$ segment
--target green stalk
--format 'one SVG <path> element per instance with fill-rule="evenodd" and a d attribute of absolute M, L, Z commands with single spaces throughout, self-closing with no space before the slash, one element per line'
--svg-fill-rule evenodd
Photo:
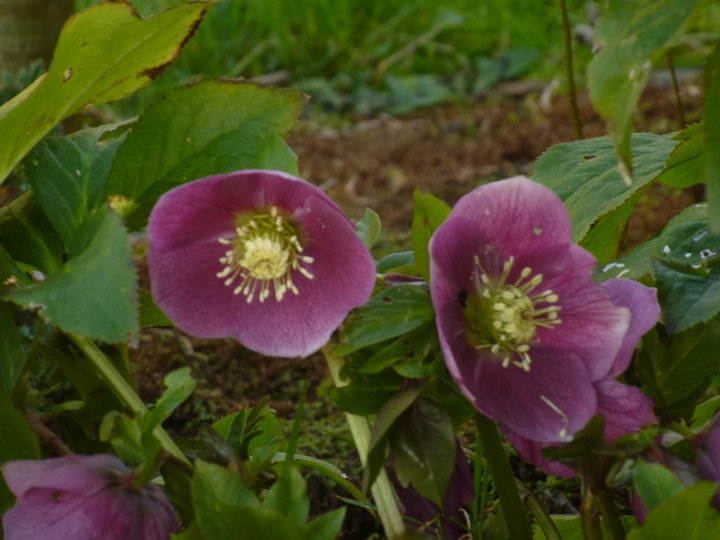
<path fill-rule="evenodd" d="M 572 117 L 577 139 L 584 139 L 583 128 L 579 114 L 573 68 L 572 41 L 572 35 L 569 22 L 567 6 L 565 0 L 559 0 L 560 9 L 562 17 L 566 67 L 568 83 L 570 91 Z"/>
<path fill-rule="evenodd" d="M 590 490 L 584 485 L 582 490 L 581 511 L 581 521 L 584 538 L 586 540 L 602 540 L 599 518 L 595 504 L 595 500 Z"/>
<path fill-rule="evenodd" d="M 610 533 L 613 540 L 624 540 L 626 536 L 625 528 L 619 515 L 615 504 L 607 488 L 593 492 L 594 497 L 601 514 L 604 519 L 604 523 L 607 529 Z"/>
<path fill-rule="evenodd" d="M 477 413 L 475 419 L 478 435 L 482 443 L 484 455 L 493 478 L 495 487 L 499 497 L 504 519 L 510 536 L 514 540 L 530 540 L 531 536 L 522 503 L 518 492 L 515 478 L 504 450 L 496 424 L 484 415 Z"/>
<path fill-rule="evenodd" d="M 561 535 L 551 517 L 543 505 L 529 488 L 519 481 L 517 483 L 525 501 L 536 520 L 547 540 L 563 540 Z"/>
<path fill-rule="evenodd" d="M 106 356 L 92 340 L 84 336 L 69 332 L 67 335 L 91 362 L 100 376 L 106 382 L 121 401 L 134 415 L 141 415 L 147 413 L 147 408 L 135 391 L 120 374 Z M 159 425 L 154 431 L 155 436 L 159 439 L 164 450 L 184 463 L 190 465 L 190 463 L 164 429 Z"/>
<path fill-rule="evenodd" d="M 400 511 L 396 495 L 384 467 L 379 473 L 370 490 L 376 503 L 378 513 L 386 535 L 390 539 L 401 537 L 406 531 L 402 515 Z M 371 425 L 367 417 L 346 413 L 347 422 L 363 466 L 365 465 L 371 436 Z M 346 360 L 332 354 L 332 345 L 328 344 L 322 349 L 329 368 L 335 386 L 339 388 L 346 386 L 340 376 L 340 372 Z"/>

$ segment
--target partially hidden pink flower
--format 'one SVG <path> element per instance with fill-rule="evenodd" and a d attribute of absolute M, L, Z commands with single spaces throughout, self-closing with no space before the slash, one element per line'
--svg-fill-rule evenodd
<path fill-rule="evenodd" d="M 300 179 L 281 172 L 250 170 L 204 178 L 172 189 L 161 197 L 150 216 L 148 262 L 154 300 L 180 329 L 199 337 L 235 337 L 248 348 L 270 356 L 307 356 L 323 346 L 351 309 L 367 302 L 374 285 L 375 271 L 371 255 L 356 234 L 353 225 L 330 198 L 318 188 Z"/>
<path fill-rule="evenodd" d="M 696 456 L 696 464 L 699 472 L 702 478 L 714 482 L 720 482 L 720 414 L 718 414 L 713 421 L 709 431 L 706 436 L 701 438 L 699 447 Z M 720 490 L 715 494 L 714 501 L 714 505 L 720 509 Z"/>
<path fill-rule="evenodd" d="M 657 419 L 654 414 L 652 400 L 637 388 L 617 381 L 615 377 L 625 371 L 631 362 L 633 352 L 643 334 L 655 325 L 661 313 L 656 296 L 656 290 L 631 280 L 623 279 L 611 279 L 602 284 L 608 292 L 614 304 L 628 308 L 631 314 L 629 327 L 607 376 L 593 383 L 597 396 L 597 414 L 603 416 L 605 423 L 604 442 L 609 445 L 622 436 L 638 432 L 646 425 L 656 423 Z M 523 458 L 549 474 L 568 477 L 576 475 L 573 470 L 560 463 L 545 459 L 542 450 L 555 444 L 539 442 L 522 437 L 509 428 L 502 426 L 504 432 Z"/>
<path fill-rule="evenodd" d="M 1 466 L 7 484 L 17 499 L 16 505 L 3 515 L 4 540 L 36 540 L 40 539 L 67 540 L 164 540 L 179 529 L 174 510 L 159 486 L 152 484 L 139 488 L 133 486 L 130 470 L 115 456 L 102 454 L 88 456 L 74 455 L 42 460 L 10 461 Z"/>
<path fill-rule="evenodd" d="M 589 252 L 572 243 L 570 219 L 562 202 L 551 190 L 524 177 L 516 177 L 479 187 L 460 199 L 444 223 L 434 234 L 429 245 L 431 289 L 440 341 L 448 369 L 462 391 L 479 411 L 527 439 L 542 442 L 561 442 L 569 440 L 598 410 L 598 394 L 595 383 L 607 377 L 620 351 L 630 320 L 628 309 L 614 304 L 606 288 L 592 281 L 592 270 L 597 261 Z"/>

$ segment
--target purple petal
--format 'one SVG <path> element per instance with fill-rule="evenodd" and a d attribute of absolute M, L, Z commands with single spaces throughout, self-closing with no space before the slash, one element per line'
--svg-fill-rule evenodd
<path fill-rule="evenodd" d="M 570 247 L 570 260 L 564 272 L 548 278 L 544 284 L 559 296 L 560 316 L 563 322 L 552 329 L 542 329 L 538 334 L 539 342 L 537 348 L 559 348 L 571 350 L 584 362 L 593 381 L 606 377 L 614 363 L 629 325 L 630 314 L 628 310 L 613 303 L 606 289 L 592 280 L 591 269 L 595 259 L 584 249 L 574 245 Z"/>
<path fill-rule="evenodd" d="M 452 210 L 451 217 L 461 217 L 473 221 L 506 260 L 511 254 L 516 257 L 545 251 L 559 245 L 569 245 L 571 241 L 571 226 L 568 214 L 562 202 L 552 190 L 525 177 L 520 176 L 480 186 L 460 199 Z"/>
<path fill-rule="evenodd" d="M 312 185 L 286 174 L 264 171 L 245 171 L 238 173 L 211 177 L 180 186 L 164 195 L 152 213 L 149 226 L 151 242 L 148 258 L 154 299 L 179 328 L 199 337 L 235 337 L 250 349 L 272 356 L 307 356 L 321 347 L 343 320 L 349 310 L 366 302 L 374 287 L 375 271 L 371 256 L 356 234 L 352 225 L 327 195 Z M 223 268 L 219 260 L 227 249 L 216 240 L 233 233 L 235 214 L 244 211 L 262 211 L 274 205 L 291 214 L 304 234 L 304 255 L 315 258 L 310 268 L 315 277 L 309 280 L 295 271 L 293 278 L 300 294 L 287 293 L 281 302 L 272 301 L 247 303 L 245 296 L 232 294 L 232 287 L 226 287 L 216 274 Z"/>
<path fill-rule="evenodd" d="M 86 495 L 91 494 L 103 488 L 108 480 L 119 473 L 128 474 L 129 470 L 117 457 L 107 454 L 99 454 L 90 456 L 72 455 L 42 460 L 22 460 L 7 462 L 1 468 L 8 486 L 17 497 L 22 497 L 27 490 L 34 488 L 61 489 L 65 491 Z"/>
<path fill-rule="evenodd" d="M 158 485 L 149 485 L 137 490 L 132 486 L 127 467 L 115 457 L 110 455 L 81 456 L 77 455 L 44 460 L 8 462 L 2 468 L 11 490 L 18 496 L 15 506 L 3 515 L 3 529 L 6 540 L 33 540 L 43 538 L 58 540 L 125 540 L 131 538 L 146 540 L 166 540 L 171 532 L 179 530 L 174 510 Z"/>
<path fill-rule="evenodd" d="M 546 448 L 556 447 L 556 445 L 534 441 L 523 437 L 506 426 L 500 426 L 510 442 L 524 460 L 534 465 L 547 474 L 567 478 L 576 476 L 575 471 L 560 462 L 548 460 L 543 455 L 542 450 Z"/>
<path fill-rule="evenodd" d="M 707 479 L 716 482 L 720 482 L 720 414 L 715 417 L 709 432 L 697 454 L 697 463 L 700 474 Z"/>
<path fill-rule="evenodd" d="M 629 309 L 631 314 L 629 326 L 609 375 L 614 377 L 625 371 L 631 362 L 633 352 L 642 336 L 656 324 L 660 314 L 660 309 L 657 299 L 657 289 L 647 287 L 633 280 L 615 278 L 608 280 L 602 284 L 607 290 L 613 303 Z"/>
<path fill-rule="evenodd" d="M 608 445 L 618 438 L 625 435 L 639 432 L 645 425 L 657 423 L 657 419 L 653 411 L 653 401 L 636 387 L 623 384 L 611 378 L 608 378 L 595 383 L 598 399 L 598 413 L 605 418 L 605 440 Z"/>

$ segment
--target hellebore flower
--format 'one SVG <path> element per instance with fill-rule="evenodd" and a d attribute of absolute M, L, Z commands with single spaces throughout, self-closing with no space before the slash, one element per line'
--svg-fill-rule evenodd
<path fill-rule="evenodd" d="M 625 371 L 631 362 L 633 352 L 643 334 L 655 325 L 661 313 L 656 296 L 656 290 L 631 280 L 623 279 L 611 279 L 602 284 L 609 293 L 611 301 L 619 306 L 629 308 L 631 316 L 628 329 L 624 336 L 621 346 L 606 377 L 593 383 L 597 396 L 597 414 L 603 416 L 605 421 L 604 442 L 609 445 L 622 436 L 640 431 L 644 425 L 655 423 L 657 419 L 654 414 L 652 400 L 635 387 L 621 383 L 614 378 Z M 538 442 L 523 437 L 503 426 L 503 430 L 515 447 L 525 460 L 532 463 L 548 474 L 567 477 L 575 474 L 573 470 L 560 463 L 545 459 L 541 449 L 556 445 Z"/>
<path fill-rule="evenodd" d="M 375 271 L 371 255 L 356 234 L 353 225 L 330 198 L 318 188 L 300 179 L 281 172 L 250 170 L 204 178 L 172 189 L 161 197 L 150 216 L 148 264 L 155 302 L 180 329 L 199 337 L 235 337 L 248 348 L 270 356 L 306 356 L 320 349 L 350 310 L 366 302 L 374 287 Z"/>
<path fill-rule="evenodd" d="M 696 455 L 696 464 L 699 472 L 702 478 L 715 482 L 720 482 L 720 415 L 717 415 L 713 421 L 709 432 L 701 443 Z M 720 509 L 720 489 L 715 495 L 713 502 L 716 508 Z"/>
<path fill-rule="evenodd" d="M 36 540 L 42 538 L 57 540 L 164 540 L 179 529 L 174 510 L 159 486 L 149 484 L 141 488 L 133 486 L 131 472 L 117 457 L 105 453 L 91 456 L 73 455 L 42 460 L 7 461 L 2 467 L 6 483 L 17 498 L 16 505 L 3 515 L 4 540 Z"/>
<path fill-rule="evenodd" d="M 436 311 L 438 332 L 447 367 L 463 393 L 482 412 L 525 438 L 541 442 L 560 442 L 568 440 L 596 413 L 598 400 L 594 383 L 607 376 L 620 349 L 629 324 L 629 311 L 613 303 L 606 289 L 592 280 L 592 268 L 597 262 L 589 252 L 571 243 L 570 219 L 561 201 L 551 190 L 524 177 L 516 177 L 479 187 L 460 199 L 446 220 L 433 235 L 430 244 L 431 294 Z"/>

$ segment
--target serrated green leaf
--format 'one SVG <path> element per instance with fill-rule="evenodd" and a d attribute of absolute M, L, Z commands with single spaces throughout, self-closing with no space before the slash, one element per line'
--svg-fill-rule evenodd
<path fill-rule="evenodd" d="M 711 235 L 708 230 L 707 203 L 700 203 L 687 208 L 669 221 L 659 236 L 639 246 L 627 256 L 607 264 L 598 271 L 598 279 L 603 280 L 615 277 L 624 277 L 630 279 L 638 279 L 652 271 L 652 261 L 656 259 L 665 262 L 690 265 L 691 268 L 699 269 L 719 259 L 720 249 L 720 235 Z"/>
<path fill-rule="evenodd" d="M 173 371 L 167 374 L 163 381 L 166 389 L 158 400 L 155 405 L 144 417 L 143 426 L 144 431 L 151 432 L 173 413 L 177 407 L 190 396 L 196 385 L 195 381 L 191 376 L 189 367 L 184 367 Z"/>
<path fill-rule="evenodd" d="M 307 495 L 307 486 L 302 476 L 295 467 L 285 467 L 279 477 L 268 491 L 263 501 L 263 507 L 277 512 L 283 514 L 297 523 L 304 523 L 308 520 L 310 502 Z"/>
<path fill-rule="evenodd" d="M 681 142 L 672 152 L 662 172 L 658 177 L 659 181 L 671 187 L 678 188 L 684 188 L 703 182 L 704 170 L 703 155 L 705 151 L 705 134 L 703 124 L 693 124 L 674 137 Z"/>
<path fill-rule="evenodd" d="M 167 65 L 172 62 L 200 22 L 210 4 L 205 2 L 189 2 L 169 9 L 148 20 L 140 19 L 130 3 L 123 1 L 100 3 L 71 17 L 62 30 L 49 71 L 21 94 L 0 108 L 0 132 L 5 138 L 0 146 L 0 183 L 35 144 L 61 120 L 88 107 L 121 98 L 144 86 L 160 74 Z"/>
<path fill-rule="evenodd" d="M 580 243 L 581 246 L 591 252 L 596 258 L 599 264 L 603 264 L 613 260 L 617 256 L 623 237 L 625 226 L 636 204 L 643 191 L 638 191 L 617 208 L 599 219 Z"/>
<path fill-rule="evenodd" d="M 716 352 L 720 346 L 720 322 L 717 318 L 707 323 L 701 323 L 685 331 L 671 337 L 662 335 L 655 329 L 644 336 L 635 367 L 636 372 L 648 393 L 656 403 L 658 407 L 676 415 L 690 415 L 696 402 L 710 386 L 711 377 L 718 374 L 720 367 L 717 362 Z"/>
<path fill-rule="evenodd" d="M 88 214 L 103 203 L 104 187 L 111 164 L 121 140 L 114 137 L 100 143 L 100 139 L 108 130 L 108 126 L 79 131 L 68 137 L 49 137 L 40 142 L 28 155 L 24 161 L 27 178 L 50 221 L 65 242 L 70 243 L 74 233 L 84 221 Z"/>
<path fill-rule="evenodd" d="M 704 155 L 704 176 L 709 207 L 709 214 L 710 230 L 716 234 L 720 234 L 720 41 L 710 54 L 705 73 L 709 83 L 705 93 L 703 113 L 706 141 L 706 151 Z"/>
<path fill-rule="evenodd" d="M 0 302 L 0 393 L 11 396 L 19 377 L 25 358 L 25 353 L 23 349 L 21 337 L 15 322 L 15 318 L 11 306 L 4 302 Z"/>
<path fill-rule="evenodd" d="M 139 324 L 140 328 L 143 328 L 155 326 L 167 326 L 171 327 L 175 325 L 167 317 L 164 313 L 154 302 L 150 292 L 140 289 L 138 292 L 138 313 Z"/>
<path fill-rule="evenodd" d="M 63 331 L 74 332 L 105 342 L 117 342 L 125 339 L 129 333 L 137 331 L 137 308 L 135 300 L 136 276 L 132 263 L 131 252 L 127 233 L 117 217 L 107 212 L 101 212 L 99 226 L 95 231 L 91 241 L 83 252 L 72 258 L 59 270 L 47 276 L 45 280 L 33 286 L 11 292 L 8 296 L 10 300 L 27 307 L 38 307 L 45 318 Z"/>
<path fill-rule="evenodd" d="M 371 299 L 368 303 L 357 310 L 350 317 L 342 333 L 342 344 L 336 349 L 335 354 L 342 356 L 372 344 L 401 335 L 418 327 L 424 322 L 434 319 L 434 312 L 430 298 L 429 292 L 425 287 L 417 285 L 397 285 L 383 290 Z"/>
<path fill-rule="evenodd" d="M 26 459 L 40 459 L 40 451 L 37 437 L 28 425 L 24 415 L 14 408 L 7 394 L 0 392 L 0 417 L 2 421 L 0 425 L 0 464 L 13 460 Z M 14 498 L 0 474 L 0 513 L 12 506 Z"/>
<path fill-rule="evenodd" d="M 581 242 L 595 223 L 620 207 L 659 174 L 677 141 L 665 136 L 644 133 L 633 135 L 633 156 L 634 180 L 631 186 L 625 184 L 618 170 L 612 142 L 608 136 L 554 145 L 537 160 L 532 179 L 549 187 L 562 199 L 569 212 L 573 227 L 573 238 L 575 242 Z"/>
<path fill-rule="evenodd" d="M 385 456 L 388 434 L 397 420 L 417 399 L 424 388 L 425 384 L 411 384 L 400 391 L 387 401 L 378 412 L 371 429 L 370 440 L 368 444 L 367 457 L 363 473 L 363 491 L 368 492 L 385 462 Z"/>
<path fill-rule="evenodd" d="M 633 468 L 633 485 L 643 502 L 647 510 L 650 511 L 659 506 L 683 490 L 685 486 L 670 470 L 658 464 L 641 461 Z"/>
<path fill-rule="evenodd" d="M 633 112 L 651 71 L 653 52 L 669 44 L 693 11 L 697 0 L 638 0 L 631 2 L 613 2 L 608 13 L 597 22 L 596 41 L 602 48 L 588 66 L 588 85 L 594 108 L 608 121 L 615 148 L 627 183 L 635 178 L 632 147 L 636 143 L 631 137 Z"/>
<path fill-rule="evenodd" d="M 429 193 L 423 193 L 419 188 L 414 191 L 413 199 L 414 207 L 412 225 L 412 238 L 415 261 L 421 276 L 425 281 L 429 283 L 429 263 L 428 244 L 432 235 L 445 220 L 452 209 L 446 203 Z"/>
<path fill-rule="evenodd" d="M 291 89 L 261 87 L 232 81 L 206 80 L 192 86 L 176 90 L 147 109 L 138 120 L 117 153 L 107 184 L 107 195 L 121 195 L 138 203 L 138 207 L 129 219 L 133 226 L 140 226 L 159 196 L 168 189 L 202 177 L 245 169 L 266 168 L 298 173 L 294 155 L 281 138 L 297 120 L 307 97 Z"/>
<path fill-rule="evenodd" d="M 322 515 L 311 521 L 306 527 L 304 531 L 304 538 L 307 540 L 332 540 L 338 537 L 340 533 L 345 515 L 346 508 L 342 507 Z"/>
<path fill-rule="evenodd" d="M 0 209 L 0 244 L 9 256 L 19 264 L 38 270 L 46 274 L 52 273 L 59 268 L 62 251 L 61 241 L 48 219 L 34 194 L 27 192 L 11 203 Z"/>
<path fill-rule="evenodd" d="M 454 467 L 454 460 L 447 457 L 455 455 L 455 440 L 451 421 L 447 413 L 440 409 L 430 400 L 420 399 L 406 412 L 391 432 L 389 438 L 393 467 L 401 484 L 407 486 L 410 482 L 420 495 L 436 503 L 440 508 L 444 508 L 444 502 Z"/>
<path fill-rule="evenodd" d="M 717 484 L 709 482 L 701 482 L 686 489 L 648 513 L 645 524 L 641 527 L 632 531 L 627 540 L 676 540 L 681 538 L 685 540 L 716 540 L 720 535 L 720 512 L 710 504 L 717 489 Z"/>
<path fill-rule="evenodd" d="M 666 326 L 671 333 L 677 333 L 687 329 L 699 323 L 708 321 L 720 311 L 720 266 L 711 267 L 709 272 L 694 269 L 687 265 L 656 260 L 653 264 L 653 270 L 658 290 L 658 298 L 660 302 Z"/>
<path fill-rule="evenodd" d="M 381 222 L 378 214 L 369 208 L 365 208 L 364 214 L 360 221 L 357 222 L 356 227 L 358 235 L 367 248 L 370 249 L 375 245 L 381 234 Z"/>

